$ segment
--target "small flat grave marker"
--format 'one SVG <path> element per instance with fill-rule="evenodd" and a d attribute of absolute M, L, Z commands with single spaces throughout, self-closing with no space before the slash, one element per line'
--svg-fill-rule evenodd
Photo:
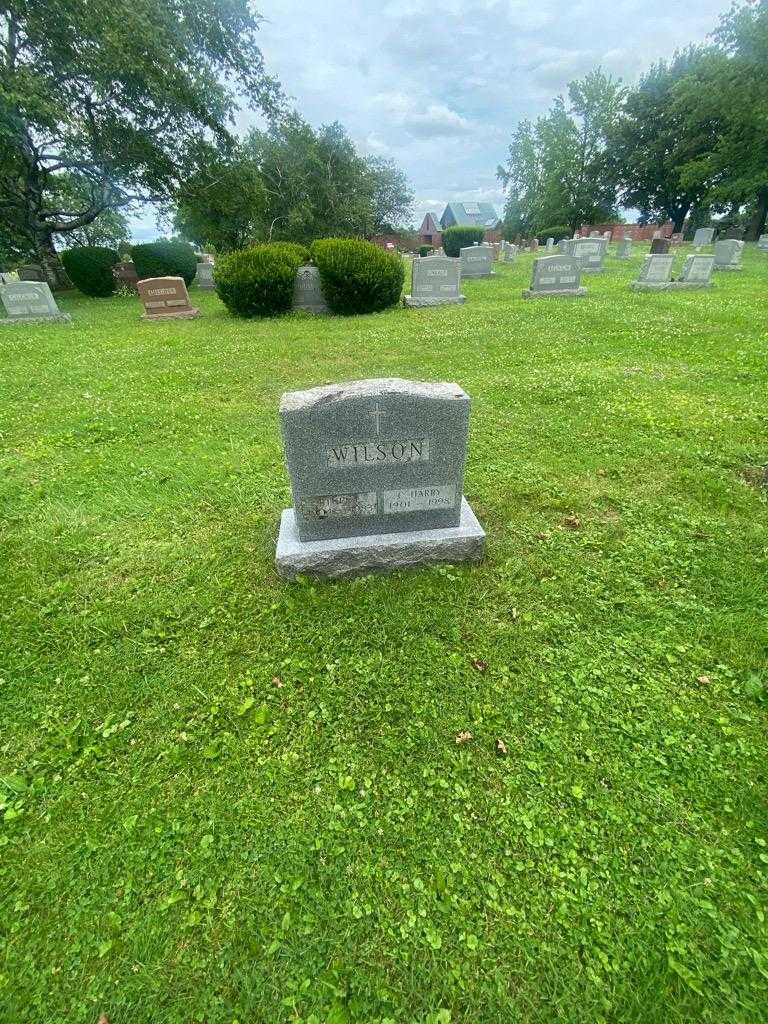
<path fill-rule="evenodd" d="M 0 301 L 5 309 L 7 315 L 0 320 L 0 324 L 5 325 L 40 322 L 69 322 L 72 318 L 59 310 L 47 282 L 18 280 L 0 284 Z"/>
<path fill-rule="evenodd" d="M 580 275 L 583 269 L 581 262 L 578 258 L 571 256 L 554 255 L 535 259 L 533 267 L 531 286 L 522 292 L 522 298 L 527 299 L 550 297 L 582 297 L 587 294 L 586 289 L 580 286 Z"/>
<path fill-rule="evenodd" d="M 330 577 L 437 562 L 476 561 L 482 557 L 485 535 L 463 495 L 463 487 L 470 399 L 456 384 L 381 379 L 356 381 L 283 394 L 280 406 L 281 432 L 295 506 L 283 512 L 276 554 L 277 572 L 285 577 L 307 574 Z"/>
<path fill-rule="evenodd" d="M 318 315 L 328 313 L 328 308 L 322 290 L 319 268 L 312 266 L 303 266 L 298 269 L 295 281 L 292 305 L 292 310 L 304 310 Z M 421 260 L 414 260 L 414 265 L 421 262 Z"/>
<path fill-rule="evenodd" d="M 630 284 L 630 288 L 635 291 L 662 290 L 670 288 L 672 266 L 674 257 L 669 254 L 649 254 L 645 258 L 637 280 Z"/>
<path fill-rule="evenodd" d="M 413 261 L 411 294 L 405 297 L 404 304 L 410 307 L 423 307 L 465 303 L 465 296 L 461 294 L 461 278 L 462 272 L 461 261 L 454 258 L 442 256 L 430 256 Z"/>
<path fill-rule="evenodd" d="M 153 321 L 194 318 L 200 315 L 200 311 L 191 306 L 184 279 L 180 277 L 158 277 L 138 281 L 138 291 L 145 311 L 141 319 Z"/>

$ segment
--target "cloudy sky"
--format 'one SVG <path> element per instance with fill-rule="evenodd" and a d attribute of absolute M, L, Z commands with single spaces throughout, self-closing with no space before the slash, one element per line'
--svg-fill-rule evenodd
<path fill-rule="evenodd" d="M 691 42 L 705 41 L 729 0 L 575 0 L 287 0 L 255 0 L 265 19 L 260 40 L 266 63 L 304 117 L 314 125 L 340 120 L 362 152 L 393 158 L 408 174 L 416 198 L 412 219 L 418 224 L 426 211 L 441 213 L 447 200 L 491 201 L 501 213 L 504 198 L 494 174 L 518 120 L 545 112 L 556 93 L 598 64 L 630 84 L 654 61 Z M 150 239 L 157 234 L 152 216 L 137 218 L 133 235 Z M 244 128 L 254 119 L 242 111 L 239 123 Z"/>

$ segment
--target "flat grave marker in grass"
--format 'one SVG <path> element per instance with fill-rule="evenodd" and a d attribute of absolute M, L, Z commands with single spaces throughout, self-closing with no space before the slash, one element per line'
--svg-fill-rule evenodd
<path fill-rule="evenodd" d="M 292 310 L 301 310 L 317 314 L 328 314 L 328 308 L 322 291 L 320 273 L 318 268 L 314 266 L 303 266 L 298 269 L 296 276 L 292 305 Z"/>
<path fill-rule="evenodd" d="M 72 318 L 59 310 L 48 284 L 40 281 L 12 281 L 0 285 L 0 299 L 7 315 L 0 320 L 0 324 L 8 325 L 21 323 L 44 322 L 68 322 Z"/>
<path fill-rule="evenodd" d="M 554 255 L 535 259 L 533 266 L 531 286 L 522 292 L 523 299 L 528 299 L 544 297 L 582 297 L 587 294 L 586 289 L 580 286 L 580 275 L 583 269 L 581 261 L 573 256 Z"/>
<path fill-rule="evenodd" d="M 446 256 L 429 256 L 412 261 L 412 282 L 411 293 L 404 298 L 405 306 L 418 307 L 465 303 L 465 296 L 461 294 L 461 261 Z"/>
<path fill-rule="evenodd" d="M 279 574 L 288 578 L 303 574 L 331 577 L 438 562 L 478 561 L 482 557 L 485 535 L 463 494 L 470 397 L 455 384 L 416 382 L 389 378 L 348 382 L 283 394 L 280 406 L 282 438 L 292 488 L 294 508 L 283 510 L 275 560 Z"/>
<path fill-rule="evenodd" d="M 715 243 L 714 250 L 714 264 L 713 269 L 717 271 L 742 271 L 742 258 L 744 247 L 744 242 L 736 239 L 724 239 Z"/>
<path fill-rule="evenodd" d="M 640 270 L 637 280 L 630 284 L 630 288 L 635 291 L 658 290 L 668 289 L 672 283 L 671 278 L 672 267 L 674 256 L 660 253 L 647 255 Z"/>
<path fill-rule="evenodd" d="M 183 277 L 160 277 L 144 279 L 138 282 L 138 291 L 145 311 L 141 319 L 153 321 L 194 318 L 200 315 L 200 310 L 191 306 L 186 286 Z"/>

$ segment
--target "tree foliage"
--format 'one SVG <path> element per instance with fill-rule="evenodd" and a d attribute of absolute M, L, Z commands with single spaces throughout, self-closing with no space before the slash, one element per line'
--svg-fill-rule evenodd
<path fill-rule="evenodd" d="M 6 230 L 20 233 L 48 266 L 54 262 L 52 238 L 79 230 L 107 211 L 123 206 L 136 198 L 168 200 L 174 193 L 189 154 L 210 138 L 223 148 L 230 143 L 229 127 L 238 93 L 262 110 L 273 111 L 278 98 L 277 84 L 266 75 L 256 36 L 260 20 L 245 0 L 136 0 L 121 5 L 105 0 L 58 0 L 54 8 L 43 0 L 0 0 L 0 217 Z M 74 201 L 62 202 L 56 176 L 63 172 L 77 176 L 80 193 Z"/>
<path fill-rule="evenodd" d="M 535 234 L 545 225 L 564 222 L 574 229 L 582 223 L 602 220 L 615 214 L 616 193 L 608 153 L 608 140 L 616 122 L 625 91 L 618 82 L 598 68 L 579 81 L 571 82 L 568 87 L 568 101 L 558 95 L 547 114 L 533 122 L 523 121 L 517 127 L 510 145 L 506 164 L 496 171 L 507 192 L 504 220 L 505 234 L 509 237 Z"/>

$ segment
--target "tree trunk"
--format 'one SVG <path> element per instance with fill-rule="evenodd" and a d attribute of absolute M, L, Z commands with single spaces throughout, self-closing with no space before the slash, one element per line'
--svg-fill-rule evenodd
<path fill-rule="evenodd" d="M 766 219 L 768 215 L 768 185 L 758 190 L 755 209 L 748 225 L 745 235 L 745 239 L 751 241 L 756 241 L 765 229 Z"/>
<path fill-rule="evenodd" d="M 692 204 L 688 199 L 674 205 L 668 212 L 668 216 L 673 222 L 673 226 L 674 233 L 682 232 L 684 223 Z"/>
<path fill-rule="evenodd" d="M 52 289 L 69 287 L 71 286 L 55 248 L 51 234 L 47 233 L 40 233 L 36 239 L 35 245 L 37 260 L 43 270 L 45 277 Z"/>

